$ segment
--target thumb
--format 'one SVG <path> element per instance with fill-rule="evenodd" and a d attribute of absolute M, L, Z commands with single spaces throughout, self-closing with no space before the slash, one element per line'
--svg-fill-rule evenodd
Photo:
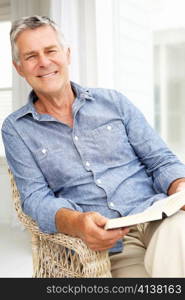
<path fill-rule="evenodd" d="M 185 190 L 185 182 L 181 182 L 177 185 L 176 192 L 181 192 L 179 191 Z"/>
<path fill-rule="evenodd" d="M 97 225 L 101 227 L 103 227 L 106 223 L 108 220 L 109 219 L 105 217 L 98 213 L 94 213 L 93 217 L 94 221 L 96 224 Z"/>

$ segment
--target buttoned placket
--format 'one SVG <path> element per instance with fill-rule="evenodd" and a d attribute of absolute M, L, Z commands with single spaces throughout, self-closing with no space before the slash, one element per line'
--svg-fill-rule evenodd
<path fill-rule="evenodd" d="M 85 103 L 85 94 L 81 94 L 81 98 L 78 98 L 78 102 L 75 103 L 75 105 L 73 105 L 73 113 L 74 117 L 73 128 L 72 132 L 73 142 L 75 146 L 77 151 L 81 154 L 79 149 L 81 141 L 82 136 L 79 134 L 78 129 L 77 115 L 82 107 Z M 93 173 L 93 167 L 91 164 L 90 159 L 88 159 L 87 156 L 85 160 L 82 159 L 82 163 L 87 171 L 92 171 Z M 107 193 L 102 184 L 102 179 L 98 178 L 96 180 L 95 178 L 95 183 L 98 187 L 102 188 L 105 192 L 107 195 Z M 115 205 L 114 203 L 107 199 L 108 205 L 110 209 L 115 209 Z M 108 131 L 110 131 L 112 130 L 112 126 L 108 124 L 106 127 Z M 84 156 L 82 154 L 82 156 L 80 155 L 82 157 Z"/>
<path fill-rule="evenodd" d="M 75 103 L 74 101 L 73 108 L 73 114 L 74 118 L 73 127 L 73 141 L 77 151 L 80 153 L 79 148 L 80 138 L 81 138 L 77 132 L 78 132 L 77 118 L 76 118 L 79 111 L 85 103 L 85 94 L 80 94 L 80 95 L 79 99 L 78 97 Z M 87 171 L 91 170 L 90 169 L 90 162 L 86 160 L 84 162 L 82 158 L 82 165 L 83 163 Z"/>

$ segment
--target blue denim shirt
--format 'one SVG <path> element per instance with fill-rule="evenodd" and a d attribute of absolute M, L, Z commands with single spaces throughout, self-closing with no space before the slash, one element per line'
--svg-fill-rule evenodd
<path fill-rule="evenodd" d="M 125 96 L 114 90 L 95 88 L 85 89 L 74 83 L 71 83 L 76 96 L 73 106 L 74 125 L 72 129 L 48 114 L 37 114 L 33 102 L 38 99 L 32 90 L 27 104 L 6 118 L 2 127 L 2 133 L 8 164 L 14 175 L 21 197 L 23 210 L 35 220 L 43 232 L 52 233 L 56 232 L 55 215 L 60 208 L 67 208 L 80 211 L 96 211 L 109 218 L 113 218 L 140 212 L 147 208 L 154 202 L 165 197 L 170 183 L 177 178 L 185 177 L 185 167 L 169 149 L 147 122 L 141 113 Z M 122 251 L 122 241 L 119 241 L 111 251 Z"/>

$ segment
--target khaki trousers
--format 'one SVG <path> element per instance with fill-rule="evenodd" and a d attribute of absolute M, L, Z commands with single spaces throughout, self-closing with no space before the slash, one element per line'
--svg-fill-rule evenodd
<path fill-rule="evenodd" d="M 180 210 L 179 212 L 163 220 L 140 224 L 131 228 L 130 232 L 128 234 L 124 239 L 124 249 L 122 253 L 115 254 L 110 256 L 112 277 L 130 278 L 133 277 L 139 278 L 148 277 L 185 277 L 185 211 Z"/>

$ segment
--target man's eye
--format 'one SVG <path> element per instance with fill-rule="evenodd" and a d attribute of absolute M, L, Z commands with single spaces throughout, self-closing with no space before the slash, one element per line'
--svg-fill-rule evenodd
<path fill-rule="evenodd" d="M 29 56 L 25 59 L 28 60 L 34 58 L 36 55 L 32 55 L 30 56 Z"/>
<path fill-rule="evenodd" d="M 48 53 L 55 53 L 57 51 L 55 50 L 49 50 Z"/>

